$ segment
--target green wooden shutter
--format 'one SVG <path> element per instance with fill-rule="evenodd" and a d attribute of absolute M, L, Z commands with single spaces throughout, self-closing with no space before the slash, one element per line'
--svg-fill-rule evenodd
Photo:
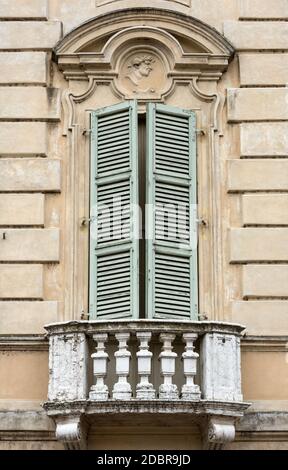
<path fill-rule="evenodd" d="M 91 152 L 90 243 L 90 264 L 89 309 L 90 319 L 113 319 L 138 318 L 138 218 L 135 207 L 138 202 L 138 173 L 137 105 L 136 101 L 128 101 L 123 103 L 92 112 Z"/>
<path fill-rule="evenodd" d="M 147 273 L 146 292 L 146 317 L 153 318 L 196 319 L 198 315 L 197 260 L 196 189 L 196 117 L 194 112 L 179 109 L 159 104 L 148 104 L 147 143 L 148 152 L 147 171 L 147 183 L 146 242 Z"/>

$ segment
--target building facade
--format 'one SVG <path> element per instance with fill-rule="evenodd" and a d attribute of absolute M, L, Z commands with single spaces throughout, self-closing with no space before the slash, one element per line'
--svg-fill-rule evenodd
<path fill-rule="evenodd" d="M 156 0 L 152 2 L 120 0 L 0 0 L 1 73 L 0 78 L 0 449 L 288 449 L 288 90 L 288 0 Z"/>

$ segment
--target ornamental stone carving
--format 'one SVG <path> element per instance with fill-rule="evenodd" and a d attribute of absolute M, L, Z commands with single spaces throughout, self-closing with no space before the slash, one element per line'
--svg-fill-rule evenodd
<path fill-rule="evenodd" d="M 141 49 L 128 53 L 122 60 L 119 69 L 119 77 L 116 81 L 116 85 L 119 89 L 127 98 L 144 99 L 154 99 L 161 94 L 165 86 L 167 75 L 164 64 L 159 55 L 157 55 L 149 50 Z"/>
<path fill-rule="evenodd" d="M 86 450 L 87 446 L 87 424 L 81 416 L 77 415 L 73 416 L 61 416 L 55 420 L 56 422 L 56 439 L 62 442 L 66 450 Z"/>
<path fill-rule="evenodd" d="M 163 101 L 165 96 L 173 91 L 178 82 L 188 83 L 195 77 L 204 82 L 213 80 L 218 81 L 220 75 L 226 69 L 233 49 L 216 31 L 192 18 L 187 23 L 187 18 L 178 13 L 165 11 L 165 20 L 161 12 L 161 27 L 159 27 L 159 18 L 156 10 L 143 9 L 123 9 L 118 15 L 118 21 L 121 21 L 121 28 L 114 23 L 109 14 L 86 23 L 67 35 L 55 50 L 55 55 L 60 69 L 69 83 L 69 89 L 77 91 L 74 96 L 79 95 L 81 81 L 83 85 L 82 100 L 87 100 L 95 90 L 97 86 L 109 85 L 117 99 L 136 99 L 146 101 Z M 106 34 L 109 25 L 109 35 Z"/>
<path fill-rule="evenodd" d="M 203 435 L 204 447 L 209 450 L 221 450 L 226 443 L 231 442 L 235 440 L 235 424 L 233 418 L 229 418 L 215 417 L 213 416 L 208 419 L 208 421 L 203 428 Z"/>

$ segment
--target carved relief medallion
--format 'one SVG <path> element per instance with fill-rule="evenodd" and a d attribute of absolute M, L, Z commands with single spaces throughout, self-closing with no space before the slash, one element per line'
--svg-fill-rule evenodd
<path fill-rule="evenodd" d="M 148 50 L 136 50 L 123 57 L 120 64 L 119 71 L 119 77 L 117 81 L 118 88 L 129 98 L 156 99 L 161 94 L 166 83 L 166 74 L 164 65 L 162 59 L 157 55 L 155 53 Z"/>

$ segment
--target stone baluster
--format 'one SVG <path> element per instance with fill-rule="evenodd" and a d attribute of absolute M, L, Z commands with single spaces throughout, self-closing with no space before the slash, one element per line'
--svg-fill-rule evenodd
<path fill-rule="evenodd" d="M 127 378 L 129 375 L 129 370 L 131 354 L 127 347 L 127 342 L 130 337 L 130 333 L 118 333 L 114 335 L 119 344 L 119 349 L 115 352 L 116 364 L 116 374 L 118 377 L 118 381 L 114 384 L 113 391 L 113 398 L 117 400 L 130 400 L 132 395 L 131 385 L 127 382 Z"/>
<path fill-rule="evenodd" d="M 172 383 L 172 379 L 175 374 L 175 363 L 177 355 L 176 353 L 172 351 L 172 343 L 175 338 L 175 334 L 161 333 L 160 336 L 160 340 L 163 344 L 162 351 L 159 356 L 161 364 L 161 374 L 164 378 L 164 382 L 160 385 L 159 390 L 159 399 L 164 399 L 173 400 L 178 399 L 178 393 L 177 386 Z"/>
<path fill-rule="evenodd" d="M 153 386 L 149 381 L 149 377 L 151 374 L 151 362 L 153 354 L 149 349 L 148 344 L 152 336 L 151 332 L 137 332 L 136 335 L 138 340 L 140 341 L 139 350 L 136 354 L 138 362 L 138 374 L 140 377 L 140 381 L 136 387 L 136 398 L 143 400 L 155 399 L 156 395 Z"/>
<path fill-rule="evenodd" d="M 200 389 L 198 385 L 194 384 L 194 378 L 196 374 L 197 370 L 197 360 L 199 356 L 194 350 L 194 343 L 196 340 L 198 335 L 193 333 L 184 333 L 183 336 L 183 341 L 185 344 L 185 350 L 182 355 L 184 374 L 186 381 L 182 388 L 181 395 L 183 400 L 199 400 L 201 396 Z"/>
<path fill-rule="evenodd" d="M 108 355 L 105 351 L 105 344 L 108 339 L 108 334 L 94 334 L 93 337 L 94 341 L 97 343 L 96 348 L 96 352 L 91 355 L 93 362 L 93 374 L 96 380 L 95 386 L 93 384 L 90 390 L 89 397 L 92 400 L 104 401 L 108 399 L 108 387 L 104 384 L 104 380 L 107 374 Z"/>

